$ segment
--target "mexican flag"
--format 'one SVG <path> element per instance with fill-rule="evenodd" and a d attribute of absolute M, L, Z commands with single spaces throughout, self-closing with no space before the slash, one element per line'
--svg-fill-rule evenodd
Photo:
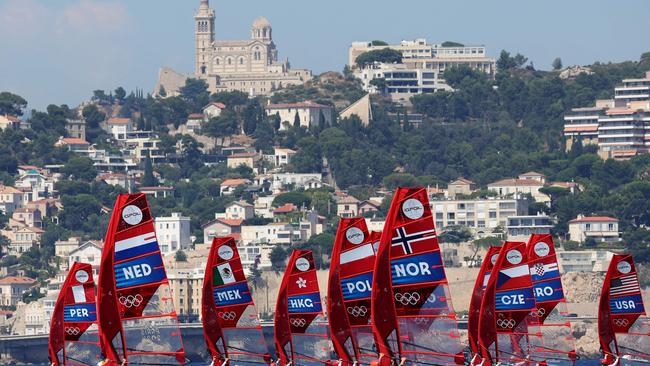
<path fill-rule="evenodd" d="M 229 263 L 224 263 L 213 267 L 213 286 L 219 286 L 236 282 L 235 279 L 234 273 Z"/>

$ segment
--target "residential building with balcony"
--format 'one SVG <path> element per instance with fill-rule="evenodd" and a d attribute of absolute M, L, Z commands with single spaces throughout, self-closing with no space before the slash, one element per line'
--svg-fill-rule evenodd
<path fill-rule="evenodd" d="M 430 197 L 430 201 L 432 212 L 435 218 L 435 225 L 439 230 L 446 227 L 455 226 L 461 226 L 466 227 L 479 234 L 488 234 L 498 227 L 505 229 L 507 226 L 509 217 L 526 215 L 528 211 L 528 202 L 523 197 L 501 198 L 454 199 L 448 199 L 438 200 L 434 197 Z"/>
<path fill-rule="evenodd" d="M 588 145 L 598 145 L 598 136 L 599 118 L 605 115 L 606 107 L 595 107 L 573 108 L 570 114 L 565 115 L 564 134 L 566 140 L 565 151 L 570 151 L 575 143 L 580 141 L 583 146 Z"/>
<path fill-rule="evenodd" d="M 650 102 L 642 109 L 618 108 L 609 109 L 605 114 L 599 118 L 598 136 L 599 154 L 604 158 L 612 158 L 625 159 L 630 158 L 640 153 L 647 153 L 650 146 Z"/>
<path fill-rule="evenodd" d="M 595 216 L 591 217 L 579 216 L 577 218 L 569 221 L 569 232 L 570 240 L 582 243 L 589 239 L 593 239 L 597 242 L 617 242 L 621 240 L 619 228 L 619 220 L 615 218 L 604 216 Z"/>
<path fill-rule="evenodd" d="M 548 215 L 542 214 L 538 214 L 536 215 L 530 215 L 512 216 L 508 217 L 507 222 L 506 229 L 508 240 L 515 241 L 522 241 L 527 242 L 530 236 L 534 234 L 549 234 L 553 226 L 553 221 Z"/>
<path fill-rule="evenodd" d="M 0 306 L 16 306 L 22 299 L 22 295 L 35 284 L 36 280 L 28 277 L 22 277 L 11 276 L 0 279 Z"/>
<path fill-rule="evenodd" d="M 640 102 L 646 102 L 650 101 L 650 71 L 646 71 L 645 76 L 646 77 L 633 79 L 624 79 L 621 85 L 615 87 L 615 94 L 614 98 L 616 107 L 629 107 L 631 103 Z"/>
<path fill-rule="evenodd" d="M 577 272 L 606 272 L 614 253 L 613 252 L 602 250 L 567 251 L 561 250 L 556 251 L 560 273 Z"/>

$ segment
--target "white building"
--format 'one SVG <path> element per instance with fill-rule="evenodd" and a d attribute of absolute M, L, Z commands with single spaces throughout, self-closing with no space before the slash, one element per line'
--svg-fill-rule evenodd
<path fill-rule="evenodd" d="M 394 101 L 407 100 L 412 96 L 416 94 L 427 93 L 433 93 L 439 90 L 452 91 L 451 87 L 445 83 L 440 74 L 430 70 L 416 69 L 412 69 L 404 64 L 375 63 L 355 72 L 355 76 L 360 79 L 364 90 L 372 94 L 383 93 L 388 93 Z M 385 89 L 380 89 L 370 81 L 375 79 L 383 79 L 384 83 Z"/>
<path fill-rule="evenodd" d="M 595 216 L 591 217 L 579 216 L 577 218 L 569 221 L 569 232 L 570 240 L 582 243 L 591 238 L 598 242 L 616 242 L 621 241 L 619 229 L 619 220 L 615 218 L 603 216 Z"/>
<path fill-rule="evenodd" d="M 646 102 L 650 101 L 650 71 L 646 71 L 645 77 L 636 79 L 625 79 L 622 81 L 622 85 L 615 87 L 615 96 L 614 98 L 616 107 L 629 107 L 631 103 L 640 102 Z"/>
<path fill-rule="evenodd" d="M 68 263 L 69 267 L 67 268 L 72 268 L 72 266 L 75 262 L 86 263 L 91 265 L 93 269 L 93 274 L 97 276 L 100 266 L 103 246 L 102 242 L 90 240 L 92 241 L 87 241 L 69 253 Z"/>
<path fill-rule="evenodd" d="M 539 214 L 537 215 L 532 215 L 512 216 L 508 217 L 506 229 L 508 240 L 515 241 L 528 241 L 531 234 L 549 234 L 553 226 L 552 219 L 547 215 Z"/>
<path fill-rule="evenodd" d="M 216 117 L 220 116 L 222 112 L 226 107 L 223 103 L 214 102 L 209 104 L 203 108 L 203 113 L 205 120 L 209 120 Z"/>
<path fill-rule="evenodd" d="M 155 217 L 155 226 L 159 245 L 163 254 L 168 254 L 173 253 L 179 250 L 183 250 L 187 249 L 191 246 L 190 231 L 190 218 L 182 216 L 180 213 L 172 213 L 170 217 Z"/>
<path fill-rule="evenodd" d="M 24 207 L 25 202 L 24 197 L 24 192 L 13 187 L 9 186 L 0 185 L 0 212 L 6 215 L 10 215 L 18 208 Z"/>
<path fill-rule="evenodd" d="M 227 205 L 225 209 L 225 213 L 224 218 L 230 220 L 243 220 L 250 219 L 254 217 L 254 206 L 244 201 L 234 201 Z"/>
<path fill-rule="evenodd" d="M 599 250 L 569 251 L 558 250 L 557 253 L 558 264 L 562 273 L 573 272 L 605 272 L 607 269 L 614 253 L 609 251 Z"/>
<path fill-rule="evenodd" d="M 241 240 L 243 245 L 254 243 L 260 244 L 261 243 L 275 245 L 290 245 L 295 242 L 299 241 L 303 239 L 301 231 L 286 223 L 272 223 L 265 225 L 241 225 Z"/>
<path fill-rule="evenodd" d="M 275 147 L 274 150 L 274 154 L 269 156 L 272 163 L 275 167 L 279 167 L 284 166 L 291 163 L 292 158 L 296 153 L 296 151 L 287 148 L 283 148 Z"/>
<path fill-rule="evenodd" d="M 487 185 L 488 190 L 494 191 L 501 197 L 512 197 L 520 195 L 530 194 L 536 202 L 546 203 L 550 203 L 550 197 L 539 190 L 545 187 L 546 183 L 546 179 L 544 175 L 536 172 L 523 173 L 515 179 L 504 179 L 491 183 Z"/>
<path fill-rule="evenodd" d="M 107 132 L 113 136 L 113 138 L 119 141 L 127 139 L 127 133 L 133 131 L 134 127 L 132 120 L 129 118 L 109 118 L 105 123 L 106 127 L 105 128 L 106 132 Z"/>
<path fill-rule="evenodd" d="M 431 200 L 430 204 L 435 217 L 435 224 L 438 229 L 451 226 L 462 226 L 467 227 L 479 233 L 488 233 L 498 227 L 505 229 L 507 225 L 507 218 L 514 216 L 519 216 L 527 214 L 528 208 L 527 201 L 521 197 L 514 198 L 489 198 L 467 199 Z"/>
<path fill-rule="evenodd" d="M 322 174 L 318 173 L 277 173 L 272 175 L 272 188 L 274 192 L 284 190 L 287 186 L 291 186 L 295 189 L 300 188 L 307 189 L 318 188 L 322 187 Z"/>
<path fill-rule="evenodd" d="M 334 113 L 334 107 L 320 104 L 310 101 L 305 102 L 278 104 L 270 104 L 265 107 L 266 114 L 269 116 L 279 115 L 281 124 L 280 129 L 282 130 L 286 129 L 285 123 L 292 127 L 297 116 L 300 122 L 300 126 L 308 128 L 313 127 L 318 127 L 323 119 L 324 126 L 331 126 L 333 121 Z"/>

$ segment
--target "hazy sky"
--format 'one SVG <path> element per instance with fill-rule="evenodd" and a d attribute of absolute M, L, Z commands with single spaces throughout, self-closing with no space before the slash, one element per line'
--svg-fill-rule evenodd
<path fill-rule="evenodd" d="M 548 69 L 554 57 L 561 57 L 565 65 L 638 59 L 641 53 L 650 50 L 647 24 L 650 5 L 649 0 L 476 0 L 414 0 L 407 2 L 380 0 L 330 0 L 326 1 L 300 0 L 210 0 L 216 11 L 216 38 L 221 39 L 248 39 L 251 22 L 259 15 L 265 15 L 274 26 L 274 37 L 282 59 L 288 57 L 294 66 L 310 68 L 316 73 L 342 69 L 347 59 L 347 49 L 352 41 L 380 39 L 392 42 L 423 37 L 435 43 L 451 40 L 467 44 L 485 44 L 490 56 L 497 56 L 501 49 L 524 53 L 539 69 Z M 8 90 L 21 95 L 30 102 L 30 108 L 42 109 L 50 103 L 75 105 L 89 97 L 94 89 L 112 90 L 122 85 L 128 90 L 138 87 L 148 92 L 153 89 L 159 66 L 169 66 L 181 72 L 191 72 L 193 67 L 193 13 L 200 0 L 0 0 L 0 91 Z"/>

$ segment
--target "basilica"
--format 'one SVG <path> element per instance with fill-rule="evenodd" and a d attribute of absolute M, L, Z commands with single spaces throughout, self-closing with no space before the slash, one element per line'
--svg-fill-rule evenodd
<path fill-rule="evenodd" d="M 195 77 L 206 80 L 211 92 L 242 90 L 252 96 L 271 93 L 269 92 L 286 86 L 302 84 L 312 78 L 311 71 L 304 69 L 292 69 L 288 61 L 278 62 L 278 51 L 272 37 L 272 28 L 270 22 L 264 17 L 257 18 L 253 23 L 251 29 L 251 37 L 247 40 L 215 40 L 215 31 L 214 27 L 215 11 L 209 7 L 209 0 L 201 0 L 200 5 L 195 14 Z"/>

